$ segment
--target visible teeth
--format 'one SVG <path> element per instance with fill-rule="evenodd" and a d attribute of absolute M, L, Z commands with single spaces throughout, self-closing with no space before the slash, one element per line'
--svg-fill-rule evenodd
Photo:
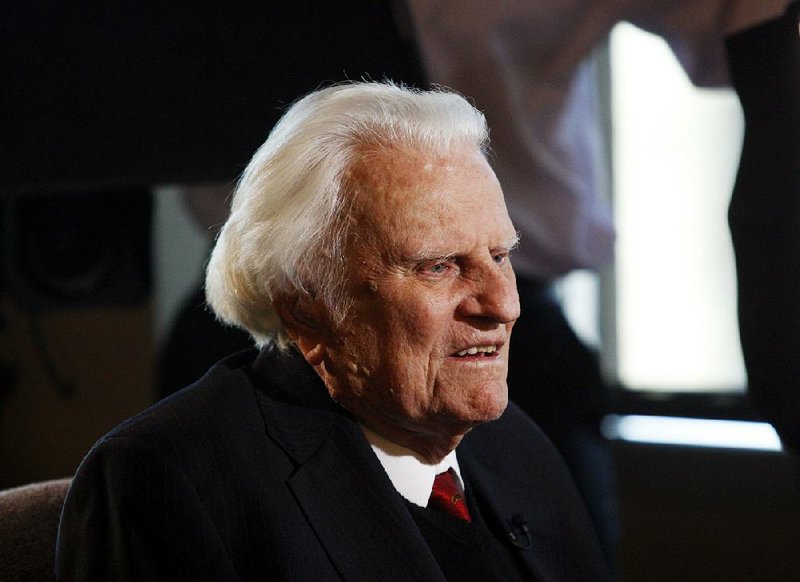
<path fill-rule="evenodd" d="M 489 346 L 482 346 L 472 347 L 461 351 L 456 354 L 462 357 L 468 355 L 474 355 L 478 353 L 484 353 L 488 354 L 496 352 L 496 346 L 491 345 Z"/>

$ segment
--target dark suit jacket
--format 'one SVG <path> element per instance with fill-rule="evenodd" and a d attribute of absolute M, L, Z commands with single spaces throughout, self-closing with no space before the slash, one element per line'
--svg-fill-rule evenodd
<path fill-rule="evenodd" d="M 59 580 L 155 579 L 160 580 L 264 580 L 441 581 L 445 580 L 400 495 L 396 492 L 353 417 L 332 402 L 317 375 L 299 356 L 266 351 L 254 360 L 254 352 L 241 353 L 216 365 L 203 379 L 116 428 L 94 446 L 78 470 L 64 508 L 57 545 L 56 576 Z M 513 404 L 499 420 L 476 428 L 466 436 L 458 450 L 460 465 L 488 524 L 498 536 L 504 536 L 511 516 L 522 515 L 530 531 L 532 549 L 519 550 L 532 579 L 543 581 L 606 581 L 606 568 L 585 511 L 561 461 L 545 437 Z"/>

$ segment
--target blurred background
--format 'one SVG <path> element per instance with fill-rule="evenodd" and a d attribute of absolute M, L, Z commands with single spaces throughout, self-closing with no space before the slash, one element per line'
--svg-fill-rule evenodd
<path fill-rule="evenodd" d="M 247 8 L 186 9 L 164 4 L 154 11 L 122 3 L 93 8 L 22 2 L 0 8 L 1 105 L 0 132 L 0 488 L 71 475 L 93 442 L 116 424 L 197 377 L 219 350 L 236 350 L 247 342 L 235 332 L 218 330 L 203 309 L 201 287 L 204 264 L 236 179 L 287 104 L 323 83 L 351 79 L 395 79 L 422 86 L 426 81 L 409 13 L 395 3 L 354 1 L 335 3 L 276 2 Z M 623 580 L 800 580 L 800 468 L 746 396 L 747 380 L 738 333 L 735 265 L 726 216 L 742 149 L 745 122 L 739 97 L 731 88 L 700 88 L 689 79 L 664 38 L 621 21 L 593 51 L 609 169 L 609 194 L 617 236 L 615 262 L 597 271 L 576 270 L 558 282 L 558 296 L 579 337 L 599 352 L 612 406 L 603 426 L 614 455 L 620 515 L 619 569 Z M 186 363 L 167 369 L 164 361 Z"/>

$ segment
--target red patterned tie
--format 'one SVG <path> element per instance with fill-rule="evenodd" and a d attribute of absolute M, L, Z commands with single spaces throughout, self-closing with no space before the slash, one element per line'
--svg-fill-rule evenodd
<path fill-rule="evenodd" d="M 464 493 L 452 468 L 447 471 L 439 474 L 435 478 L 432 490 L 431 495 L 428 501 L 428 507 L 443 511 L 455 517 L 471 522 L 471 517 L 466 503 L 464 497 Z"/>

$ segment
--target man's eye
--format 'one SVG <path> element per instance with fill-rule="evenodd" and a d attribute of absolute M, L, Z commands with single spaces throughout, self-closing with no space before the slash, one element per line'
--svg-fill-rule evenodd
<path fill-rule="evenodd" d="M 437 263 L 428 268 L 428 271 L 433 274 L 444 274 L 450 267 L 445 263 Z"/>
<path fill-rule="evenodd" d="M 506 262 L 508 258 L 508 253 L 499 253 L 493 256 L 493 260 L 498 264 L 502 264 Z"/>

